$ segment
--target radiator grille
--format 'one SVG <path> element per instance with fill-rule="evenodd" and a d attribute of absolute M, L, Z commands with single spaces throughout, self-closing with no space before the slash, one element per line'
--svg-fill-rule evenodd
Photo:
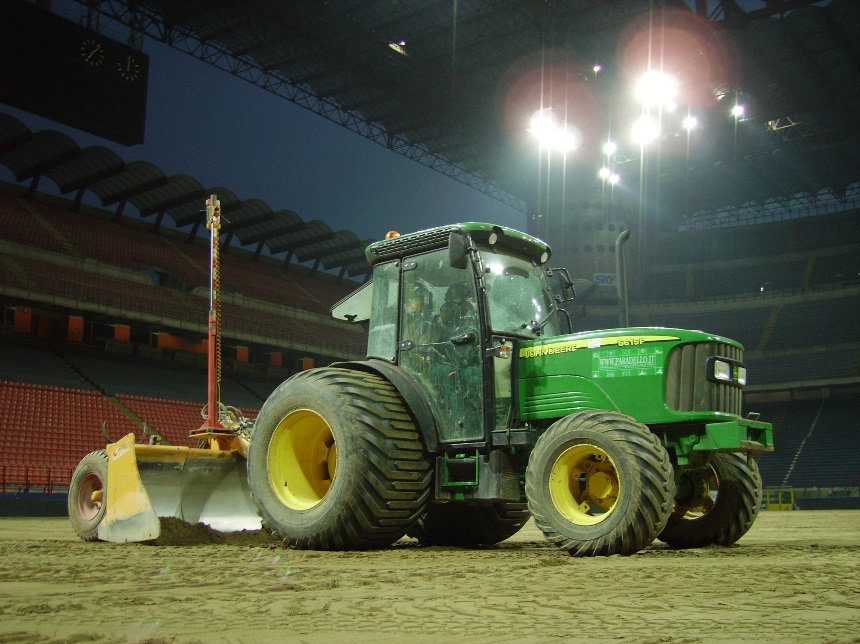
<path fill-rule="evenodd" d="M 741 363 L 743 359 L 743 351 L 731 345 L 715 343 L 686 344 L 675 348 L 670 354 L 668 362 L 666 382 L 666 402 L 669 407 L 678 411 L 706 411 L 723 412 L 737 415 L 741 415 L 742 388 L 721 382 L 713 382 L 707 378 L 707 360 L 713 356 L 723 357 Z"/>

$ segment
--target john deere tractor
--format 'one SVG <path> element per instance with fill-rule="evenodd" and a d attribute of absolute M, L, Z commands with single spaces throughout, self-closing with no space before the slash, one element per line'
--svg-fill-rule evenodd
<path fill-rule="evenodd" d="M 281 384 L 266 401 L 255 423 L 238 416 L 218 399 L 219 238 L 220 204 L 214 194 L 207 202 L 212 264 L 209 322 L 209 393 L 202 426 L 190 432 L 198 447 L 172 446 L 155 434 L 141 445 L 132 433 L 81 459 L 69 486 L 69 514 L 74 529 L 84 540 L 143 541 L 159 538 L 163 516 L 227 531 L 268 528 L 292 547 L 327 550 L 381 548 L 409 533 L 425 544 L 467 546 L 498 543 L 517 532 L 531 515 L 551 543 L 577 556 L 631 554 L 659 539 L 677 548 L 734 543 L 752 526 L 760 504 L 761 482 L 755 457 L 773 449 L 771 424 L 741 416 L 741 393 L 747 379 L 740 343 L 700 331 L 665 328 L 625 328 L 563 334 L 564 303 L 574 296 L 566 271 L 546 269 L 551 249 L 541 240 L 508 228 L 479 223 L 453 225 L 393 237 L 370 245 L 366 253 L 373 270 L 373 279 L 331 309 L 334 317 L 368 325 L 367 359 L 303 371 Z M 550 276 L 558 276 L 560 293 L 552 293 Z"/>
<path fill-rule="evenodd" d="M 303 371 L 281 384 L 266 401 L 254 425 L 247 457 L 248 489 L 263 524 L 295 548 L 338 550 L 384 547 L 409 533 L 425 544 L 469 546 L 499 542 L 516 533 L 531 515 L 550 542 L 576 556 L 632 554 L 658 539 L 678 548 L 734 543 L 751 527 L 760 506 L 761 484 L 756 457 L 773 449 L 772 425 L 741 414 L 742 391 L 747 377 L 740 343 L 706 332 L 666 328 L 623 328 L 571 333 L 561 304 L 573 296 L 565 271 L 547 271 L 551 250 L 543 241 L 511 229 L 482 223 L 465 223 L 396 236 L 370 245 L 366 253 L 374 272 L 371 280 L 331 310 L 337 318 L 370 325 L 366 359 Z M 558 276 L 562 293 L 553 294 L 548 273 Z"/>

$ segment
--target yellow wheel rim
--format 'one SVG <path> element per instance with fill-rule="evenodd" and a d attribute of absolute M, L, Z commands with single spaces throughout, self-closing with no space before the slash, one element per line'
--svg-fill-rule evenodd
<path fill-rule="evenodd" d="M 621 483 L 614 463 L 607 453 L 596 446 L 584 444 L 571 447 L 564 451 L 553 464 L 549 479 L 549 491 L 554 506 L 564 518 L 576 525 L 594 525 L 607 519 L 617 504 Z"/>
<path fill-rule="evenodd" d="M 276 495 L 285 506 L 295 510 L 306 510 L 315 506 L 325 497 L 333 482 L 337 465 L 337 450 L 333 434 L 328 424 L 319 414 L 307 409 L 292 411 L 279 423 L 272 436 L 268 450 L 267 461 L 270 484 Z"/>

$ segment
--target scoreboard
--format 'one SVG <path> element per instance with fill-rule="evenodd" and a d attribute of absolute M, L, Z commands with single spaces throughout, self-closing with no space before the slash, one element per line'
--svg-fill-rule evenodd
<path fill-rule="evenodd" d="M 12 106 L 125 145 L 141 144 L 144 139 L 149 60 L 145 54 L 96 32 L 80 26 L 35 5 L 21 0 L 4 0 L 0 5 L 0 101 Z"/>

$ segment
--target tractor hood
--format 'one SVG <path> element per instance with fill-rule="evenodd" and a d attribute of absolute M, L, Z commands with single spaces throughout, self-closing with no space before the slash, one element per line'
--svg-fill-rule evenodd
<path fill-rule="evenodd" d="M 709 333 L 671 328 L 640 327 L 596 331 L 524 341 L 518 345 L 518 385 L 521 419 L 526 420 L 554 418 L 589 409 L 611 409 L 630 415 L 648 424 L 707 420 L 726 415 L 740 416 L 741 391 L 745 382 L 745 370 L 742 360 L 743 347 L 735 341 Z"/>

